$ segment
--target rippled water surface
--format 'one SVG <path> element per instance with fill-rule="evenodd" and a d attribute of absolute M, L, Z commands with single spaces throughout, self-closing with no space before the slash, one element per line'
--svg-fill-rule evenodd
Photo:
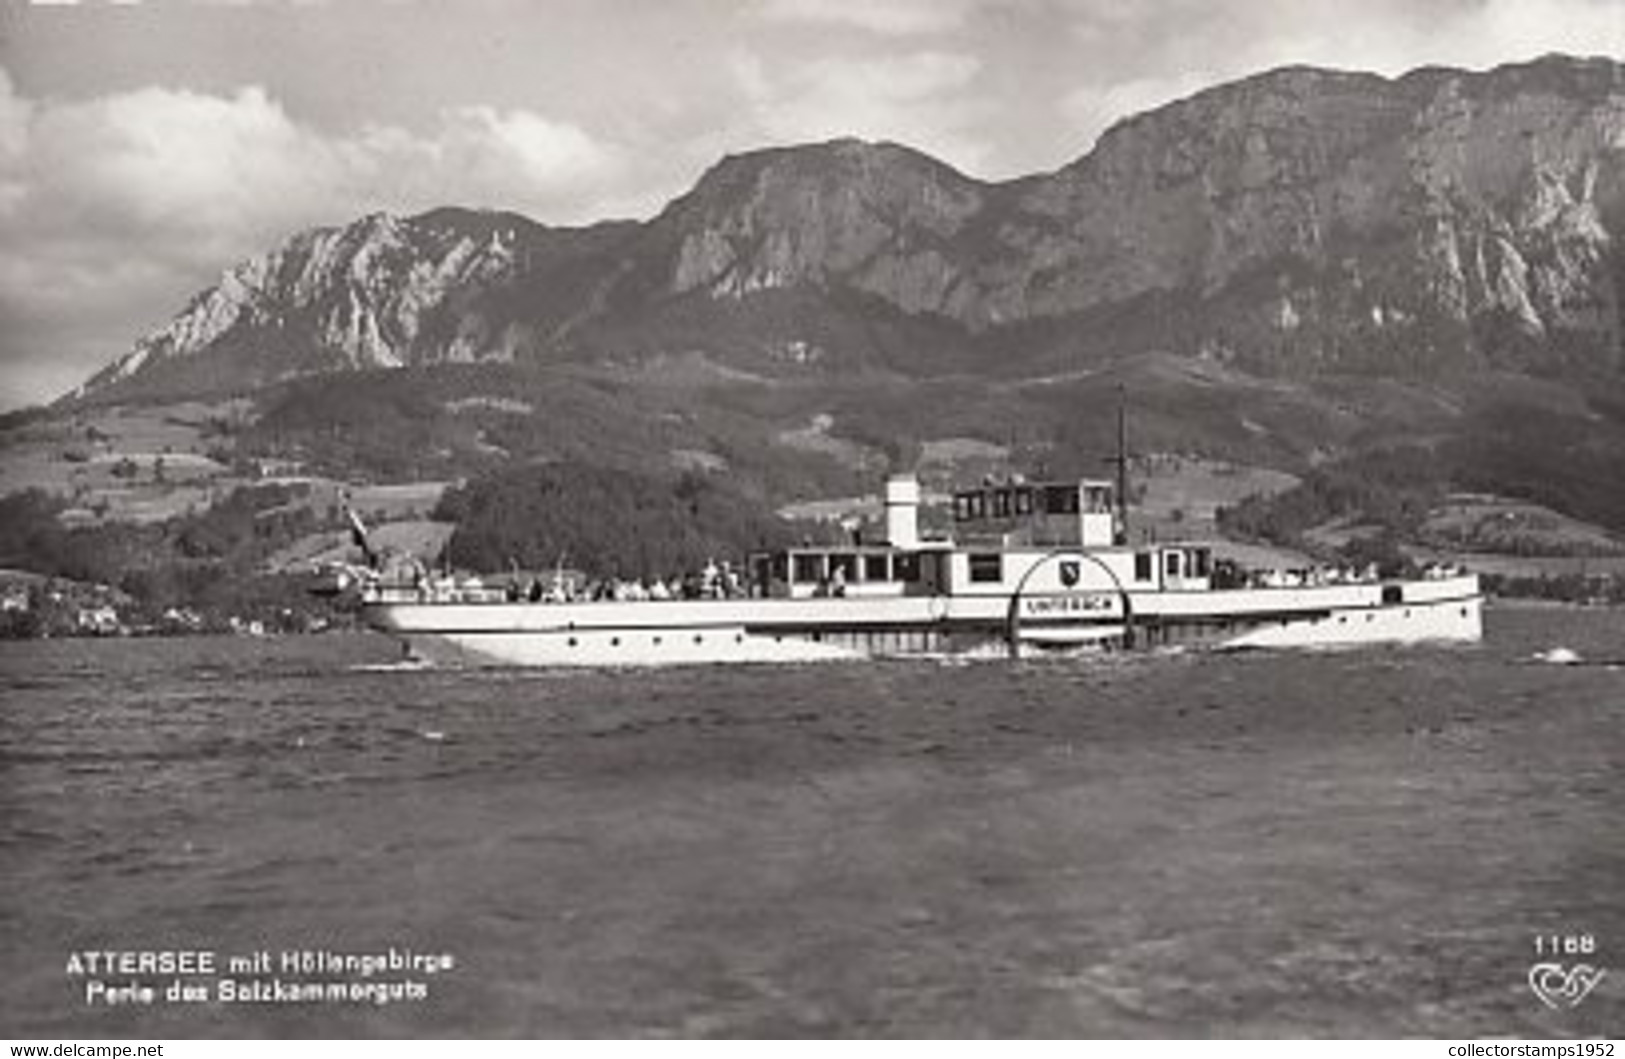
<path fill-rule="evenodd" d="M 1552 609 L 1492 610 L 1483 647 L 1303 655 L 1131 656 L 1062 663 L 890 663 L 608 672 L 394 670 L 390 644 L 367 637 L 44 642 L 0 645 L 0 1036 L 683 1034 L 1477 1035 L 1619 1033 L 1625 1025 L 1625 612 Z M 66 960 L 80 949 L 386 952 L 391 948 L 456 958 L 413 1002 L 89 1005 Z M 1589 933 L 1611 975 L 1575 1009 L 1548 1011 L 1526 985 L 1535 936 Z M 1558 645 L 1578 651 L 1583 665 L 1541 665 L 1530 656 Z"/>

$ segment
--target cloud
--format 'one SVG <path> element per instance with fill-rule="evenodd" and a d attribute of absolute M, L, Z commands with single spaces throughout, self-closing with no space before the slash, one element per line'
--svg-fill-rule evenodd
<path fill-rule="evenodd" d="M 976 0 L 818 0 L 764 0 L 759 10 L 762 16 L 773 21 L 821 24 L 852 27 L 887 36 L 908 36 L 945 33 L 958 29 L 965 21 Z"/>
<path fill-rule="evenodd" d="M 1625 10 L 1617 0 L 1443 0 L 1419 5 L 1410 0 L 1366 0 L 1352 10 L 1344 0 L 1258 0 L 1244 4 L 1216 5 L 1195 0 L 1172 0 L 1156 5 L 1071 0 L 1070 34 L 1079 51 L 1095 58 L 1062 96 L 1059 110 L 1087 142 L 1115 121 L 1220 83 L 1284 65 L 1303 64 L 1397 75 L 1428 64 L 1483 69 L 1556 51 L 1577 54 L 1617 53 L 1625 35 Z"/>
<path fill-rule="evenodd" d="M 1625 10 L 1617 0 L 1489 0 L 1485 4 L 1463 8 L 1450 31 L 1460 35 L 1463 61 L 1486 67 L 1506 60 L 1509 55 L 1532 56 L 1553 51 L 1587 55 L 1618 55 L 1625 50 Z"/>
<path fill-rule="evenodd" d="M 600 219 L 609 205 L 635 196 L 624 152 L 574 126 L 525 110 L 475 106 L 444 109 L 422 130 L 375 124 L 347 132 L 329 132 L 298 121 L 261 87 L 247 86 L 223 95 L 152 87 L 80 101 L 34 101 L 21 97 L 0 68 L 0 317 L 0 355 L 9 395 L 23 387 L 18 373 L 55 386 L 64 378 L 87 376 L 237 260 L 265 250 L 300 228 L 344 221 L 382 208 L 406 213 L 447 204 L 512 208 L 551 222 Z"/>
<path fill-rule="evenodd" d="M 486 166 L 482 182 L 497 183 L 508 180 L 511 170 L 536 187 L 563 189 L 579 186 L 582 181 L 605 175 L 612 163 L 607 151 L 578 127 L 549 121 L 529 111 L 501 111 L 483 106 L 454 109 L 447 116 L 443 141 L 454 156 L 461 154 Z"/>
<path fill-rule="evenodd" d="M 966 54 L 930 50 L 872 58 L 832 55 L 794 64 L 768 64 L 752 53 L 737 53 L 733 60 L 734 75 L 749 109 L 749 128 L 742 131 L 757 142 L 798 143 L 846 136 L 895 141 L 921 149 L 969 171 L 981 166 L 990 146 L 975 130 L 989 106 L 968 91 L 982 66 L 979 58 Z"/>
<path fill-rule="evenodd" d="M 344 178 L 334 146 L 300 129 L 258 88 L 246 88 L 229 98 L 151 88 L 85 103 L 36 106 L 18 179 L 24 188 L 22 236 L 45 243 L 24 248 L 46 254 L 89 240 L 131 244 L 130 249 L 168 254 L 183 237 L 185 253 L 216 254 L 247 236 L 287 224 L 308 212 L 324 187 Z"/>
<path fill-rule="evenodd" d="M 10 77 L 4 68 L 0 66 L 0 222 L 15 212 L 19 206 L 25 190 L 24 184 L 17 174 L 28 147 L 31 106 L 15 94 Z"/>
<path fill-rule="evenodd" d="M 1184 71 L 1165 77 L 1127 80 L 1104 86 L 1084 86 L 1068 94 L 1061 102 L 1061 109 L 1073 127 L 1083 131 L 1091 139 L 1121 119 L 1151 110 L 1197 92 L 1213 83 L 1205 74 Z"/>
<path fill-rule="evenodd" d="M 391 208 L 407 210 L 473 199 L 531 211 L 550 220 L 576 219 L 593 213 L 598 186 L 620 165 L 615 152 L 572 125 L 551 122 L 531 112 L 472 107 L 441 111 L 435 126 L 423 133 L 396 126 L 368 126 L 350 135 L 332 135 L 295 122 L 262 88 L 245 86 L 230 97 L 152 88 L 83 103 L 37 107 L 28 131 L 23 184 L 37 204 L 69 208 L 104 231 L 155 235 L 182 228 L 232 242 L 246 229 L 253 233 L 362 209 Z"/>

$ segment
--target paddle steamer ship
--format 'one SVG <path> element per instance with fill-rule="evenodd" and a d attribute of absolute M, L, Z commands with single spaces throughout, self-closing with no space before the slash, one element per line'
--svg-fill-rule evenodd
<path fill-rule="evenodd" d="M 1347 570 L 1245 575 L 1203 543 L 1129 543 L 1121 474 L 1118 481 L 989 483 L 953 496 L 954 533 L 936 540 L 920 533 L 921 486 L 913 476 L 894 476 L 885 486 L 884 542 L 800 547 L 753 556 L 735 588 L 700 599 L 533 601 L 478 582 L 370 573 L 363 582 L 361 607 L 365 623 L 400 640 L 412 656 L 436 663 L 546 666 L 799 661 L 914 655 L 1027 655 L 1044 652 L 1196 646 L 1210 648 L 1308 648 L 1480 640 L 1482 597 L 1477 575 L 1442 569 L 1414 579 L 1386 580 Z"/>

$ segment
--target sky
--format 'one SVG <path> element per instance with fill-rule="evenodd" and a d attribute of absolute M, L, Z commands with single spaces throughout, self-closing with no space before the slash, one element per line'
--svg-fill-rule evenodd
<path fill-rule="evenodd" d="M 553 225 L 654 214 L 726 153 L 850 135 L 908 143 L 984 180 L 1051 170 L 1082 156 L 1113 121 L 1235 78 L 1296 62 L 1394 75 L 1429 63 L 1481 69 L 1550 52 L 1625 57 L 1625 0 L 507 0 L 0 0 L 0 410 L 55 399 L 179 312 L 225 269 L 309 226 L 340 224 L 379 209 L 408 213 L 446 204 L 512 209 Z"/>

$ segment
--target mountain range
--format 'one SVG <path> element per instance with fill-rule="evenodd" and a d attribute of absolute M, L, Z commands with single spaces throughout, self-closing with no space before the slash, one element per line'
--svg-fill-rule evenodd
<path fill-rule="evenodd" d="M 912 374 L 1057 366 L 1105 355 L 1160 350 L 1274 374 L 1371 373 L 1412 377 L 1500 366 L 1522 371 L 1619 371 L 1625 271 L 1617 244 L 1625 225 L 1625 67 L 1613 61 L 1551 58 L 1476 74 L 1429 68 L 1395 79 L 1298 67 L 1272 71 L 1118 123 L 1085 156 L 1053 173 L 988 184 L 902 145 L 847 140 L 728 156 L 652 220 L 555 229 L 509 213 L 442 209 L 407 218 L 378 213 L 343 227 L 299 233 L 268 254 L 244 262 L 83 387 L 83 396 L 264 383 L 298 374 L 469 361 L 539 362 L 671 352 L 683 341 L 755 368 L 890 369 Z"/>
<path fill-rule="evenodd" d="M 503 396 L 520 377 L 536 392 L 576 385 L 585 403 L 622 401 L 641 415 L 603 446 L 662 460 L 678 449 L 707 466 L 747 463 L 752 443 L 780 443 L 802 423 L 897 462 L 932 438 L 963 436 L 1050 452 L 1107 441 L 1111 390 L 1128 384 L 1143 445 L 1300 468 L 1391 444 L 1453 445 L 1461 480 L 1526 493 L 1562 487 L 1544 499 L 1625 528 L 1625 500 L 1587 496 L 1625 492 L 1625 63 L 1551 56 L 1480 73 L 1429 67 L 1395 78 L 1292 66 L 1221 86 L 1113 125 L 1087 154 L 1053 172 L 988 183 L 903 145 L 843 140 L 727 156 L 652 219 L 555 228 L 512 213 L 444 208 L 409 217 L 378 213 L 341 227 L 307 231 L 229 270 L 176 316 L 65 399 L 65 407 L 253 392 L 275 413 L 314 376 L 354 393 L 403 368 L 457 379 L 445 405 Z"/>

